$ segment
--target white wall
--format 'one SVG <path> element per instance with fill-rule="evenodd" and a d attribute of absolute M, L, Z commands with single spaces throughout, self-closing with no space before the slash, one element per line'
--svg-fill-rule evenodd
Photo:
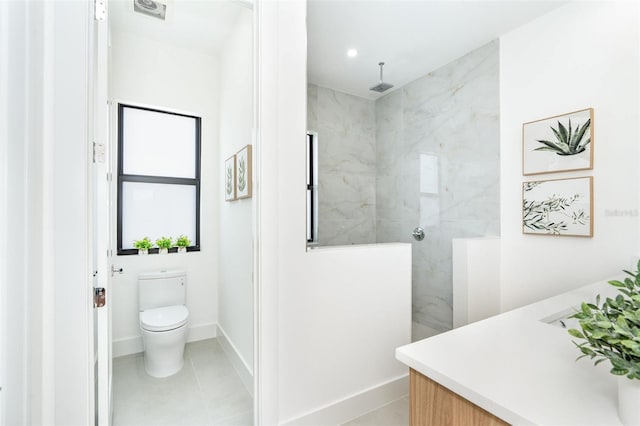
<path fill-rule="evenodd" d="M 258 413 L 260 424 L 278 424 L 319 414 L 359 393 L 382 386 L 407 374 L 406 368 L 394 359 L 394 348 L 410 341 L 410 245 L 357 246 L 341 248 L 328 248 L 307 252 L 305 246 L 305 207 L 306 55 L 306 7 L 304 1 L 260 3 L 260 56 L 259 117 L 260 139 L 259 202 L 260 256 L 258 260 L 260 313 L 259 390 L 261 397 Z M 320 421 L 321 417 L 315 417 L 317 424 L 333 424 Z M 345 414 L 359 415 L 355 410 Z"/>
<path fill-rule="evenodd" d="M 190 340 L 214 337 L 218 314 L 217 305 L 219 233 L 217 229 L 220 168 L 218 158 L 218 60 L 214 56 L 167 45 L 135 35 L 114 31 L 111 36 L 110 93 L 113 112 L 117 107 L 116 102 L 132 103 L 193 114 L 202 117 L 201 188 L 201 232 L 200 239 L 201 251 L 178 254 L 139 256 L 134 255 L 114 257 L 114 265 L 124 268 L 124 274 L 115 277 L 112 287 L 112 297 L 114 356 L 142 350 L 138 322 L 138 300 L 137 277 L 140 272 L 170 268 L 186 269 L 187 273 L 187 303 L 190 313 Z M 116 186 L 117 167 L 114 160 L 112 167 Z M 114 136 L 111 142 L 114 153 L 117 142 Z M 112 120 L 114 127 L 117 115 L 112 113 Z M 113 208 L 114 216 L 116 207 L 114 200 Z"/>
<path fill-rule="evenodd" d="M 616 274 L 623 268 L 631 267 L 630 259 L 638 254 L 638 172 L 639 146 L 638 116 L 639 112 L 638 79 L 639 74 L 638 14 L 636 2 L 573 2 L 501 37 L 500 103 L 501 115 L 501 262 L 502 310 L 508 310 Z M 593 149 L 595 154 L 593 171 L 549 174 L 539 178 L 560 178 L 594 175 L 594 238 L 557 237 L 522 235 L 521 202 L 521 182 L 531 179 L 522 176 L 521 125 L 525 122 L 590 107 L 595 108 Z M 621 216 L 610 215 L 612 211 L 631 211 L 631 215 Z"/>
<path fill-rule="evenodd" d="M 30 421 L 28 394 L 30 381 L 28 354 L 28 343 L 29 335 L 28 316 L 31 310 L 26 303 L 30 283 L 26 277 L 27 265 L 25 256 L 28 220 L 27 215 L 27 166 L 26 151 L 29 147 L 27 113 L 29 105 L 26 89 L 27 76 L 29 71 L 27 60 L 27 26 L 38 19 L 29 15 L 26 3 L 10 3 L 1 5 L 2 15 L 0 45 L 2 49 L 0 61 L 2 65 L 1 81 L 2 107 L 1 138 L 2 183 L 1 206 L 2 214 L 2 255 L 0 309 L 0 322 L 2 342 L 0 378 L 2 408 L 0 424 L 25 424 Z M 37 58 L 38 53 L 34 51 L 33 56 Z M 17 208 L 5 208 L 13 205 Z"/>
<path fill-rule="evenodd" d="M 219 231 L 220 239 L 219 262 L 220 267 L 219 290 L 219 325 L 242 360 L 247 371 L 253 372 L 253 213 L 252 206 L 254 198 L 249 198 L 230 202 L 219 201 L 220 226 Z M 220 126 L 218 156 L 223 162 L 248 144 L 252 144 L 253 114 L 253 46 L 252 13 L 250 9 L 241 8 L 234 30 L 226 42 L 220 57 Z M 219 169 L 216 182 L 224 182 L 224 169 Z"/>
<path fill-rule="evenodd" d="M 1 229 L 3 254 L 1 308 L 2 346 L 0 385 L 2 389 L 0 424 L 57 424 L 82 425 L 91 423 L 92 387 L 90 348 L 92 330 L 89 315 L 92 311 L 88 261 L 88 125 L 87 102 L 89 3 L 12 2 L 0 7 L 1 40 L 0 44 L 1 144 L 2 175 L 0 196 L 2 201 Z"/>
<path fill-rule="evenodd" d="M 296 247 L 293 241 L 304 228 L 289 227 L 283 234 L 290 241 L 281 253 L 283 275 L 280 284 L 280 337 L 280 351 L 281 421 L 293 424 L 334 424 L 346 421 L 349 417 L 336 421 L 322 416 L 322 409 L 333 404 L 338 404 L 362 392 L 381 386 L 405 376 L 408 372 L 405 366 L 395 360 L 394 349 L 411 341 L 411 244 L 388 244 L 319 248 L 306 253 L 303 244 Z M 314 422 L 302 420 L 311 415 Z"/>

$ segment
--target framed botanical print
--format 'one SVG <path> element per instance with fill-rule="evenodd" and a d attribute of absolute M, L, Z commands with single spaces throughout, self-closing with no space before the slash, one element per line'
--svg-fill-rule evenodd
<path fill-rule="evenodd" d="M 225 161 L 225 168 L 224 187 L 225 201 L 232 201 L 236 199 L 236 157 L 237 156 L 233 155 Z"/>
<path fill-rule="evenodd" d="M 247 145 L 235 154 L 236 174 L 236 199 L 250 198 L 252 195 L 252 156 L 251 145 Z"/>
<path fill-rule="evenodd" d="M 527 175 L 593 169 L 593 149 L 594 137 L 593 108 L 586 109 L 530 122 L 523 124 L 523 174 Z"/>
<path fill-rule="evenodd" d="M 593 237 L 593 177 L 589 177 L 523 182 L 523 234 L 534 234 L 589 237 Z"/>

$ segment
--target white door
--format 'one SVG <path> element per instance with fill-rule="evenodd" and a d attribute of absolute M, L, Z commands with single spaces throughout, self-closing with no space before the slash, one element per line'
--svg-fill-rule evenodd
<path fill-rule="evenodd" d="M 107 102 L 107 85 L 108 59 L 106 0 L 94 0 L 95 11 L 92 23 L 92 45 L 91 66 L 92 100 L 91 104 L 93 137 L 91 142 L 93 146 L 92 179 L 92 246 L 93 284 L 95 296 L 93 313 L 94 333 L 93 349 L 94 359 L 95 424 L 99 426 L 109 426 L 111 422 L 111 376 L 110 285 L 112 273 L 111 269 L 110 234 L 110 210 L 109 139 L 109 108 Z"/>

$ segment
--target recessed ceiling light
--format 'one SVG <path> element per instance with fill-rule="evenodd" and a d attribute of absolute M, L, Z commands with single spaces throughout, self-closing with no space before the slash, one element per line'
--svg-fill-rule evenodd
<path fill-rule="evenodd" d="M 347 52 L 347 56 L 351 58 L 353 58 L 357 56 L 358 55 L 358 51 L 355 49 L 349 49 Z"/>

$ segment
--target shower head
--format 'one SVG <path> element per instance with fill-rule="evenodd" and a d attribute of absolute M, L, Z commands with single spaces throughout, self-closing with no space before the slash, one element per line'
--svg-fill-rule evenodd
<path fill-rule="evenodd" d="M 382 93 L 383 92 L 393 87 L 395 87 L 391 84 L 383 82 L 383 70 L 384 62 L 380 62 L 378 65 L 380 66 L 380 83 L 374 86 L 369 89 L 370 90 Z"/>

